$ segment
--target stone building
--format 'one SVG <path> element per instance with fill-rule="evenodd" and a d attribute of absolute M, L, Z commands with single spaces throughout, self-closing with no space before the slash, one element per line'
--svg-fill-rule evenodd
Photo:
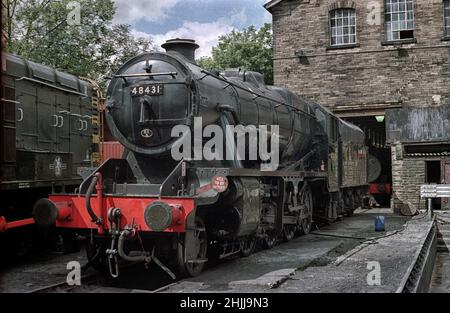
<path fill-rule="evenodd" d="M 419 185 L 429 182 L 450 182 L 450 132 L 445 130 L 450 128 L 450 47 L 450 0 L 273 0 L 266 3 L 265 8 L 273 15 L 274 57 L 274 84 L 284 86 L 299 94 L 312 98 L 327 106 L 338 115 L 360 126 L 365 131 L 371 153 L 381 161 L 383 170 L 375 184 L 392 187 L 392 199 L 386 198 L 397 210 L 407 206 L 424 206 L 419 197 Z M 419 136 L 414 132 L 418 126 L 422 128 Z M 422 129 L 431 125 L 441 125 L 432 129 Z M 398 116 L 404 124 L 398 123 Z"/>

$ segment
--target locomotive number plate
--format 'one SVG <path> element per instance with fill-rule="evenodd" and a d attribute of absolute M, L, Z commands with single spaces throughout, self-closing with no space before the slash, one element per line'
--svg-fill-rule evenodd
<path fill-rule="evenodd" d="M 133 96 L 139 96 L 148 95 L 152 96 L 161 95 L 164 93 L 164 85 L 162 84 L 153 84 L 151 85 L 142 85 L 136 86 L 131 88 L 130 93 Z"/>

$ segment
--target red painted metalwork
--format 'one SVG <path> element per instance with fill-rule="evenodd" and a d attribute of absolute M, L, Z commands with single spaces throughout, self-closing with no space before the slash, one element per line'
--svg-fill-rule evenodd
<path fill-rule="evenodd" d="M 179 214 L 176 215 L 176 224 L 167 228 L 164 232 L 177 233 L 185 232 L 185 222 L 187 217 L 195 208 L 195 203 L 193 198 L 165 198 L 123 197 L 103 195 L 92 195 L 92 208 L 95 214 L 100 217 L 105 221 L 108 221 L 107 216 L 107 211 L 111 208 L 119 208 L 121 212 L 121 228 L 134 222 L 140 231 L 152 231 L 147 225 L 144 218 L 144 212 L 146 207 L 150 204 L 156 201 L 162 201 L 175 208 L 179 208 Z M 57 220 L 56 227 L 87 229 L 97 229 L 101 234 L 110 227 L 109 223 L 105 222 L 101 225 L 97 225 L 92 222 L 85 206 L 85 197 L 74 195 L 50 195 L 50 200 L 54 202 L 59 211 L 67 208 L 63 207 L 71 205 L 72 214 L 69 219 Z"/>
<path fill-rule="evenodd" d="M 97 185 L 96 183 L 97 199 L 98 205 L 101 215 L 104 215 L 103 196 L 103 187 L 102 174 L 98 172 L 94 175 L 98 177 Z"/>
<path fill-rule="evenodd" d="M 6 232 L 6 231 L 10 229 L 24 226 L 36 224 L 33 218 L 24 219 L 15 221 L 7 222 L 5 217 L 1 216 L 0 217 L 0 233 Z"/>
<path fill-rule="evenodd" d="M 58 209 L 58 211 L 57 220 L 64 221 L 62 220 L 70 219 L 72 212 L 72 204 L 69 202 L 64 202 L 60 203 L 55 203 L 55 204 Z"/>
<path fill-rule="evenodd" d="M 109 142 L 102 142 L 101 144 L 102 158 L 102 162 L 103 162 L 109 159 L 121 159 L 124 152 L 124 146 L 119 143 L 119 142 L 115 141 L 111 141 Z"/>
<path fill-rule="evenodd" d="M 172 210 L 172 217 L 171 226 L 175 226 L 179 224 L 179 223 L 183 223 L 184 225 L 184 221 L 185 219 L 183 214 L 183 210 L 182 206 L 178 205 L 174 205 L 176 206 L 171 206 Z"/>
<path fill-rule="evenodd" d="M 392 190 L 391 184 L 370 184 L 369 187 L 370 194 L 391 194 Z"/>

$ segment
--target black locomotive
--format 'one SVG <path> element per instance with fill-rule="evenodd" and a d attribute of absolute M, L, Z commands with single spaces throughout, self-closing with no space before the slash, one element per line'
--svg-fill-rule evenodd
<path fill-rule="evenodd" d="M 175 39 L 162 45 L 168 52 L 145 53 L 134 58 L 121 67 L 110 83 L 106 100 L 106 118 L 113 135 L 126 149 L 123 159 L 111 159 L 102 164 L 81 186 L 80 195 L 55 194 L 35 207 L 35 218 L 39 224 L 89 231 L 88 253 L 93 264 L 101 265 L 108 261 L 112 276 L 118 275 L 118 260 L 149 262 L 153 260 L 172 276 L 171 264 L 185 275 L 198 275 L 209 257 L 223 258 L 233 254 L 250 255 L 259 239 L 268 249 L 280 239 L 291 240 L 297 232 L 309 233 L 313 222 L 321 219 L 332 220 L 352 212 L 367 201 L 367 148 L 364 143 L 364 134 L 359 128 L 340 119 L 315 102 L 296 96 L 287 89 L 265 85 L 262 74 L 233 68 L 222 73 L 207 71 L 196 65 L 193 55 L 197 46 L 194 41 Z M 173 137 L 173 128 L 181 125 L 193 132 L 205 130 L 214 124 L 223 130 L 222 147 L 231 158 L 207 160 L 195 157 L 195 151 L 183 151 L 192 157 L 174 161 L 172 150 L 188 139 L 188 150 L 206 146 L 207 138 L 200 142 L 185 136 Z M 250 149 L 237 153 L 239 137 L 229 136 L 230 126 L 254 126 L 266 135 L 255 144 L 258 148 L 276 138 L 279 142 L 279 166 L 268 170 L 265 166 L 269 160 L 262 156 L 252 157 Z M 280 131 L 264 129 L 264 125 L 277 125 Z M 198 117 L 202 117 L 201 124 L 195 121 Z"/>
<path fill-rule="evenodd" d="M 72 191 L 83 181 L 78 170 L 94 166 L 99 158 L 98 148 L 99 142 L 98 103 L 100 95 L 96 84 L 67 73 L 61 72 L 47 66 L 29 61 L 13 54 L 2 53 L 2 91 L 0 115 L 0 160 L 1 166 L 0 177 L 0 238 L 9 241 L 17 238 L 25 226 L 35 224 L 31 212 L 36 201 L 49 194 L 58 190 Z M 1 234 L 10 232 L 14 233 L 9 239 Z M 25 239 L 34 238 L 26 232 Z"/>

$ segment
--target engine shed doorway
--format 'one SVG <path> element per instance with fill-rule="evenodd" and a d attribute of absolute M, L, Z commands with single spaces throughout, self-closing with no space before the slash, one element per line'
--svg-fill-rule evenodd
<path fill-rule="evenodd" d="M 380 207 L 390 207 L 392 191 L 392 170 L 391 149 L 386 140 L 386 123 L 384 115 L 373 115 L 371 116 L 361 116 L 341 117 L 344 119 L 356 125 L 362 129 L 366 136 L 366 144 L 369 148 L 369 162 L 368 169 L 370 193 Z"/>

